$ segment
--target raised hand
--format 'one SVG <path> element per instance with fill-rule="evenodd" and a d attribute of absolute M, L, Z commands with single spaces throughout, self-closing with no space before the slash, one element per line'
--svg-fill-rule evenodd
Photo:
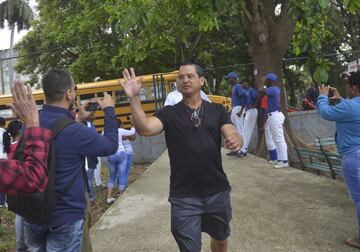
<path fill-rule="evenodd" d="M 331 90 L 333 95 L 329 98 L 331 100 L 338 101 L 342 99 L 342 98 L 340 94 L 336 88 L 334 87 L 330 87 L 330 91 Z"/>
<path fill-rule="evenodd" d="M 30 85 L 25 86 L 21 81 L 15 81 L 14 85 L 10 88 L 13 96 L 14 103 L 10 105 L 11 109 L 12 109 L 14 114 L 18 117 L 25 123 L 26 127 L 39 127 L 39 117 L 38 112 L 34 98 L 32 92 Z"/>
<path fill-rule="evenodd" d="M 330 88 L 330 86 L 328 85 L 321 84 L 319 87 L 319 93 L 324 95 L 328 96 Z"/>
<path fill-rule="evenodd" d="M 84 102 L 79 108 L 79 110 L 77 114 L 76 121 L 80 122 L 84 122 L 95 112 L 93 111 L 87 111 L 86 108 L 90 102 L 94 101 L 92 100 L 91 100 Z"/>
<path fill-rule="evenodd" d="M 128 97 L 134 97 L 139 96 L 141 88 L 141 85 L 143 77 L 137 78 L 136 76 L 133 68 L 130 68 L 130 73 L 127 68 L 123 72 L 123 77 L 125 81 L 125 83 L 118 81 L 121 86 L 123 87 L 125 92 Z"/>
<path fill-rule="evenodd" d="M 97 101 L 100 106 L 102 110 L 107 107 L 115 107 L 114 103 L 114 99 L 113 101 L 111 94 L 110 96 L 107 92 L 104 92 L 104 96 L 103 100 L 100 100 L 98 97 Z"/>

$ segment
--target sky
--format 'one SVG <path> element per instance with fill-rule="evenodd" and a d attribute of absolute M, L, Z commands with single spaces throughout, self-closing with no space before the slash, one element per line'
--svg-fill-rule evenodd
<path fill-rule="evenodd" d="M 4 29 L 0 29 L 0 50 L 6 49 L 10 48 L 10 31 L 6 26 Z M 15 41 L 15 43 L 19 41 L 28 31 L 21 31 L 19 34 L 16 29 L 14 37 Z M 30 6 L 34 9 L 32 10 L 35 11 L 35 7 L 36 3 L 35 0 L 29 0 L 29 2 Z M 4 2 L 6 0 L 0 0 L 0 3 Z"/>

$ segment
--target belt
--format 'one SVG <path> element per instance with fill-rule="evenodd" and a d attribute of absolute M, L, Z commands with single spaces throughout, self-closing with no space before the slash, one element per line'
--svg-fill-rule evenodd
<path fill-rule="evenodd" d="M 274 111 L 270 113 L 268 113 L 268 116 L 273 116 L 271 115 L 275 113 L 282 112 L 280 110 L 278 111 Z"/>

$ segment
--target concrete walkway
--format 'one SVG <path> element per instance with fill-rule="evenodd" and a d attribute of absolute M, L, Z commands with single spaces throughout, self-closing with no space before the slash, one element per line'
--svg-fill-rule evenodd
<path fill-rule="evenodd" d="M 343 182 L 292 168 L 276 170 L 264 160 L 251 155 L 243 159 L 223 155 L 223 165 L 232 186 L 232 203 L 233 209 L 232 230 L 230 238 L 230 251 L 247 251 L 251 252 L 284 251 L 358 251 L 344 245 L 343 239 L 356 235 L 356 225 L 355 210 Z M 94 251 L 162 251 L 166 252 L 179 251 L 170 231 L 170 208 L 167 200 L 169 188 L 169 159 L 166 151 L 108 210 L 91 230 Z M 208 234 L 203 234 L 203 242 L 202 251 L 210 251 Z"/>

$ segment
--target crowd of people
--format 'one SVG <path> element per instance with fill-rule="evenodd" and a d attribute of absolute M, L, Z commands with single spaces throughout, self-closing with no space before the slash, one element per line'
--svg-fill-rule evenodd
<path fill-rule="evenodd" d="M 148 118 L 141 105 L 140 96 L 142 78 L 136 76 L 134 69 L 123 71 L 124 81 L 119 81 L 129 99 L 134 128 L 124 130 L 122 122 L 116 118 L 113 98 L 105 92 L 103 99 L 95 99 L 99 106 L 104 112 L 104 134 L 98 134 L 94 126 L 94 111 L 87 111 L 88 101 L 81 105 L 77 114 L 73 113 L 76 95 L 76 87 L 70 74 L 63 70 L 52 70 L 44 76 L 42 83 L 46 101 L 39 114 L 30 88 L 17 81 L 12 88 L 14 102 L 12 109 L 19 119 L 11 122 L 5 131 L 5 120 L 0 119 L 3 152 L 0 161 L 0 193 L 8 194 L 8 208 L 16 213 L 16 225 L 18 252 L 27 249 L 34 251 L 91 251 L 91 242 L 89 237 L 88 210 L 94 203 L 93 178 L 96 177 L 96 185 L 101 185 L 99 157 L 108 157 L 109 177 L 107 185 L 107 203 L 114 203 L 113 191 L 116 186 L 118 196 L 125 191 L 128 184 L 127 180 L 133 156 L 131 142 L 136 135 L 151 136 L 164 132 L 170 160 L 170 185 L 169 200 L 171 208 L 171 231 L 181 251 L 201 251 L 201 231 L 211 235 L 211 251 L 227 251 L 232 214 L 230 197 L 231 187 L 222 166 L 221 151 L 222 145 L 231 151 L 227 154 L 242 158 L 247 156 L 250 140 L 258 117 L 263 116 L 266 120 L 264 127 L 269 162 L 274 164 L 274 168 L 288 167 L 288 155 L 283 126 L 285 118 L 281 110 L 281 96 L 277 74 L 266 73 L 261 84 L 255 89 L 246 78 L 240 81 L 236 72 L 230 72 L 225 78 L 232 87 L 232 110 L 230 115 L 222 105 L 211 103 L 201 89 L 205 82 L 203 69 L 194 62 L 185 62 L 180 66 L 176 90 L 169 94 L 164 107 Z M 321 86 L 317 106 L 321 116 L 337 123 L 337 146 L 342 159 L 344 177 L 357 208 L 357 216 L 360 224 L 360 198 L 359 145 L 360 131 L 358 125 L 360 121 L 360 71 L 349 78 L 347 99 L 341 98 L 336 89 Z M 330 106 L 328 99 L 329 88 L 335 95 L 331 98 L 340 101 L 336 106 Z M 360 248 L 360 241 L 358 237 L 345 241 L 351 246 Z M 0 202 L 5 207 L 4 194 Z M 24 243 L 24 228 L 27 238 Z"/>

